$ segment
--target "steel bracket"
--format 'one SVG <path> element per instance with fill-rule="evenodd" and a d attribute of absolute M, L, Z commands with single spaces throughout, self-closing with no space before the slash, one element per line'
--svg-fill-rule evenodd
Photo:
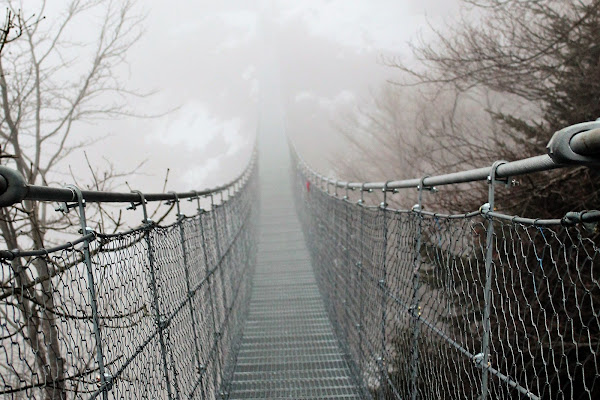
<path fill-rule="evenodd" d="M 179 222 L 185 218 L 185 217 L 181 212 L 180 205 L 180 201 L 178 196 L 176 192 L 174 191 L 167 192 L 173 194 L 174 198 L 175 199 L 167 201 L 167 205 L 175 204 L 177 212 L 176 215 L 177 222 Z"/>
<path fill-rule="evenodd" d="M 148 218 L 147 206 L 147 202 L 144 195 L 141 191 L 137 190 L 132 190 L 131 193 L 135 193 L 139 195 L 140 197 L 140 202 L 138 203 L 132 202 L 130 207 L 127 208 L 135 211 L 138 206 L 141 206 L 143 211 L 143 218 L 142 222 L 145 224 L 151 224 L 152 220 Z"/>
<path fill-rule="evenodd" d="M 385 182 L 382 189 L 383 195 L 383 200 L 380 204 L 380 208 L 384 209 L 388 206 L 387 199 L 387 194 L 388 192 L 397 193 L 396 189 L 392 189 L 388 188 L 389 183 L 393 181 L 390 180 Z"/>

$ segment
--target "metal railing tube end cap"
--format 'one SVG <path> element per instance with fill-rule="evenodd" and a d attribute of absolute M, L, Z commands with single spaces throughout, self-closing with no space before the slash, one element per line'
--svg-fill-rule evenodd
<path fill-rule="evenodd" d="M 572 125 L 555 132 L 551 139 L 547 145 L 547 150 L 550 157 L 555 163 L 560 164 L 593 165 L 600 165 L 600 121 L 596 121 L 588 122 Z M 591 149 L 590 146 L 599 147 Z M 581 153 L 575 152 L 580 150 Z M 581 139 L 585 136 L 585 140 Z M 583 136 L 577 137 L 581 134 Z"/>
<path fill-rule="evenodd" d="M 4 166 L 0 166 L 0 207 L 9 206 L 20 202 L 25 199 L 28 191 L 27 182 L 21 173 L 16 170 Z"/>

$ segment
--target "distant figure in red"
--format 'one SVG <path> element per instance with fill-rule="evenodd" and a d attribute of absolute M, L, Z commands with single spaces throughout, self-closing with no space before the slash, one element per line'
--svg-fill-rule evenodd
<path fill-rule="evenodd" d="M 310 181 L 307 180 L 306 182 L 306 186 L 307 192 L 310 192 Z"/>

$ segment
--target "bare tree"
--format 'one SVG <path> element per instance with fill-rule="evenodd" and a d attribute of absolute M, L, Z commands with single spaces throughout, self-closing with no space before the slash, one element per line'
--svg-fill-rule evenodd
<path fill-rule="evenodd" d="M 439 88 L 450 88 L 461 94 L 479 92 L 482 98 L 504 98 L 503 102 L 482 102 L 490 118 L 490 124 L 482 128 L 490 131 L 488 135 L 479 135 L 479 140 L 464 143 L 464 136 L 468 136 L 468 132 L 456 130 L 452 115 L 444 115 L 445 125 L 444 130 L 434 129 L 434 137 L 444 144 L 444 149 L 465 147 L 487 157 L 489 162 L 495 159 L 516 159 L 539 154 L 555 131 L 576 123 L 594 120 L 600 116 L 600 100 L 597 94 L 600 88 L 600 0 L 558 0 L 536 1 L 504 0 L 465 0 L 477 18 L 465 19 L 449 31 L 438 31 L 434 42 L 419 42 L 414 47 L 414 53 L 421 62 L 421 68 L 412 68 L 398 62 L 392 64 L 411 78 L 399 82 L 435 85 Z M 538 216 L 556 216 L 572 209 L 584 209 L 598 203 L 598 174 L 587 168 L 580 168 L 574 171 L 560 171 L 541 178 L 525 178 L 517 195 L 504 196 L 502 204 L 508 209 L 521 214 L 534 214 Z M 459 153 L 455 159 L 459 162 L 469 161 L 469 157 Z M 582 187 L 593 188 L 587 192 Z"/>
<path fill-rule="evenodd" d="M 373 97 L 373 101 L 343 116 L 337 123 L 337 127 L 353 150 L 354 157 L 340 159 L 336 162 L 340 175 L 345 179 L 364 181 L 384 181 L 390 179 L 408 179 L 485 165 L 493 157 L 494 149 L 482 145 L 487 137 L 491 142 L 491 127 L 495 124 L 481 105 L 482 102 L 493 102 L 489 98 L 473 93 L 460 94 L 453 90 L 440 90 L 432 86 L 409 87 L 386 83 Z M 444 187 L 444 196 L 436 196 L 436 202 L 443 197 L 442 204 L 435 204 L 438 209 L 450 210 L 464 205 L 456 204 L 456 197 L 472 186 Z M 416 200 L 416 192 L 403 192 L 388 199 L 393 207 L 410 208 Z"/>
<path fill-rule="evenodd" d="M 378 155 L 398 152 L 389 160 L 400 164 L 390 167 L 379 161 L 391 174 L 398 169 L 417 167 L 414 178 L 426 173 L 445 173 L 492 164 L 496 160 L 514 160 L 540 154 L 555 131 L 573 124 L 598 119 L 600 113 L 600 0 L 463 0 L 471 16 L 450 27 L 436 31 L 436 40 L 413 44 L 414 53 L 420 62 L 415 68 L 395 59 L 388 63 L 400 71 L 397 91 L 407 97 L 400 104 L 411 104 L 426 92 L 433 96 L 434 111 L 425 105 L 411 127 L 404 130 L 404 143 L 395 139 L 400 126 L 387 127 L 387 122 L 400 120 L 391 116 L 405 111 L 382 95 L 383 105 L 369 111 L 366 125 L 369 135 L 354 130 L 354 139 L 366 161 L 375 156 L 365 149 L 374 141 L 357 141 L 356 137 L 384 136 L 377 140 L 395 149 Z M 555 322 L 545 318 L 530 322 L 527 328 L 538 333 L 564 332 L 564 343 L 573 343 L 572 348 L 541 341 L 532 349 L 538 353 L 559 354 L 569 362 L 547 375 L 542 398 L 556 398 L 555 393 L 567 393 L 570 398 L 597 398 L 595 347 L 599 336 L 594 311 L 600 303 L 596 281 L 599 265 L 591 260 L 582 268 L 574 254 L 561 258 L 560 268 L 550 273 L 542 268 L 532 268 L 530 272 L 535 279 L 521 281 L 522 293 L 513 304 L 511 313 L 525 320 L 522 304 L 529 304 L 533 315 L 545 315 L 553 312 L 553 303 L 562 305 Z M 600 201 L 600 176 L 598 169 L 579 167 L 523 176 L 519 187 L 499 191 L 496 195 L 497 204 L 502 212 L 538 218 L 561 218 L 566 212 L 598 208 Z M 487 185 L 474 185 L 434 195 L 435 211 L 474 211 L 486 200 Z M 525 265 L 553 265 L 552 256 L 536 251 L 548 245 L 548 239 L 542 236 L 530 238 L 531 243 L 522 243 L 503 231 L 495 233 L 498 243 L 513 241 L 527 250 L 520 254 Z M 459 256 L 433 241 L 420 250 L 445 253 L 444 257 L 423 255 L 423 261 L 440 273 L 451 267 L 445 260 L 460 260 Z M 503 339 L 497 335 L 491 339 L 495 347 L 511 349 L 503 354 L 507 366 L 518 365 L 511 353 L 524 337 L 524 332 L 509 332 Z M 592 255 L 597 247 L 599 232 L 585 232 L 579 231 L 581 244 L 567 234 L 563 244 L 564 248 L 583 246 L 578 251 Z M 531 383 L 543 368 L 537 357 L 525 357 L 522 368 Z M 533 282 L 546 280 L 550 289 L 544 297 Z M 498 251 L 498 265 L 506 266 L 511 255 Z M 502 310 L 504 298 L 501 294 L 493 300 L 495 309 Z M 492 320 L 492 330 L 502 330 L 502 320 Z M 476 255 L 471 255 L 471 265 L 483 265 Z M 510 283 L 497 281 L 502 294 Z M 449 297 L 458 307 L 465 304 L 460 299 Z M 425 282 L 434 291 L 439 283 Z M 473 279 L 472 290 L 482 290 Z M 481 298 L 481 293 L 473 293 L 473 298 Z M 422 88 L 420 92 L 411 91 L 413 87 Z"/>
<path fill-rule="evenodd" d="M 8 0 L 5 24 L 0 31 L 0 131 L 2 163 L 17 169 L 30 184 L 52 184 L 57 176 L 57 167 L 66 170 L 65 161 L 68 156 L 93 142 L 80 136 L 82 122 L 134 114 L 126 102 L 133 97 L 143 95 L 129 89 L 118 77 L 114 70 L 124 63 L 127 52 L 140 37 L 142 17 L 134 10 L 134 0 L 70 0 L 57 20 L 44 19 L 48 2 L 41 1 L 36 12 L 22 8 L 24 4 Z M 40 385 L 47 399 L 67 399 L 65 357 L 66 347 L 59 342 L 60 335 L 57 318 L 66 318 L 55 303 L 52 279 L 64 272 L 65 265 L 60 267 L 47 258 L 40 257 L 30 261 L 17 258 L 2 267 L 2 279 L 0 291 L 2 319 L 14 324 L 9 339 L 29 348 L 18 362 L 28 365 L 31 381 L 19 382 L 24 388 Z M 68 227 L 72 223 L 60 215 L 48 211 L 48 204 L 27 201 L 22 204 L 0 209 L 0 231 L 7 249 L 44 248 L 48 245 L 48 233 Z M 98 173 L 90 164 L 91 187 L 100 190 L 109 188 L 115 178 L 122 176 L 111 168 Z M 74 29 L 81 28 L 82 21 L 99 22 L 92 41 L 77 39 Z M 15 365 L 2 365 L 2 378 L 6 382 L 13 370 L 19 380 L 23 379 Z M 81 360 L 81 370 L 87 368 L 90 360 Z M 77 260 L 73 260 L 68 265 L 77 266 Z M 118 226 L 119 219 L 111 221 Z"/>
<path fill-rule="evenodd" d="M 557 0 L 535 1 L 507 0 L 465 0 L 466 9 L 472 11 L 457 24 L 435 31 L 436 40 L 413 43 L 413 51 L 420 63 L 415 67 L 394 59 L 386 61 L 401 72 L 396 84 L 402 99 L 402 107 L 389 101 L 389 94 L 380 95 L 376 102 L 377 107 L 367 111 L 361 120 L 373 120 L 366 125 L 372 136 L 385 136 L 397 157 L 405 160 L 407 166 L 420 165 L 426 168 L 418 174 L 453 171 L 488 164 L 500 159 L 512 160 L 540 154 L 554 132 L 572 124 L 594 120 L 600 116 L 600 30 L 600 0 Z M 577 169 L 523 178 L 520 186 L 501 198 L 501 204 L 507 210 L 523 215 L 550 216 L 555 217 L 573 209 L 590 208 L 600 200 L 598 174 L 587 168 Z M 447 209 L 479 207 L 480 196 L 447 196 L 450 201 L 441 205 Z M 410 104 L 422 105 L 411 125 L 392 127 L 383 121 L 400 121 L 393 114 L 402 115 Z M 358 157 L 368 156 L 370 143 L 362 142 Z M 349 137 L 369 137 L 359 130 L 351 129 Z M 404 143 L 395 139 L 397 130 L 404 130 Z M 419 86 L 419 91 L 409 90 Z M 389 117 L 381 118 L 382 112 Z"/>

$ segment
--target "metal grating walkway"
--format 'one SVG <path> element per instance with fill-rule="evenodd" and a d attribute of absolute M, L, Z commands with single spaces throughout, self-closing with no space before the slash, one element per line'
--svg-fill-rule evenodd
<path fill-rule="evenodd" d="M 260 235 L 256 270 L 246 324 L 230 390 L 230 399 L 359 399 L 358 394 L 348 368 L 343 358 L 319 292 L 299 222 L 294 212 L 291 191 L 288 184 L 278 188 L 278 198 L 264 197 L 261 212 Z"/>

